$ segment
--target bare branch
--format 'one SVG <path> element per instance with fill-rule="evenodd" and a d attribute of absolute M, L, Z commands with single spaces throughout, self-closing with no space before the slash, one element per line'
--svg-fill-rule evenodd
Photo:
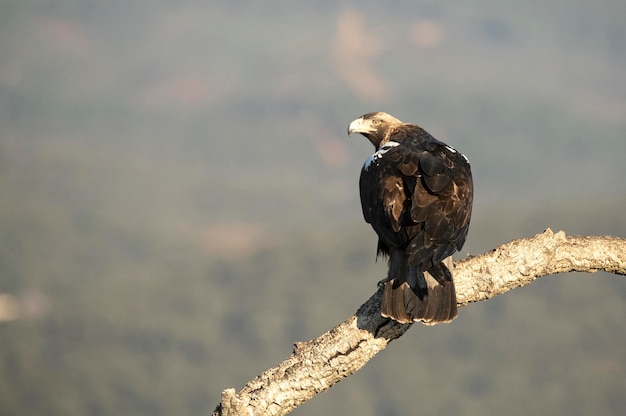
<path fill-rule="evenodd" d="M 328 389 L 338 382 L 360 369 L 375 355 L 386 347 L 389 342 L 401 336 L 410 328 L 411 324 L 403 325 L 381 317 L 379 312 L 382 290 L 379 290 L 359 308 L 355 315 L 319 337 L 307 342 L 296 343 L 293 353 L 281 364 L 268 370 L 249 382 L 237 394 L 233 388 L 222 391 L 221 402 L 213 414 L 225 416 L 236 415 L 284 415 L 319 393 Z M 592 273 L 600 270 L 626 276 L 626 239 L 607 236 L 599 237 L 568 236 L 562 231 L 555 234 L 550 229 L 531 238 L 515 240 L 487 253 L 456 262 L 454 272 L 458 305 L 462 306 L 472 302 L 486 300 L 515 288 L 527 285 L 537 278 L 557 273 L 576 271 Z"/>

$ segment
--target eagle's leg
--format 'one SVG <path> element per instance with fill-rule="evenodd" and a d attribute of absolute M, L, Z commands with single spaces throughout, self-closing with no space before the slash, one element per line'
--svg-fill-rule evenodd
<path fill-rule="evenodd" d="M 403 249 L 392 248 L 390 254 L 388 272 L 387 277 L 379 281 L 377 285 L 381 286 L 388 282 L 398 278 L 396 285 L 406 281 L 407 275 L 408 261 L 407 263 L 408 257 Z"/>

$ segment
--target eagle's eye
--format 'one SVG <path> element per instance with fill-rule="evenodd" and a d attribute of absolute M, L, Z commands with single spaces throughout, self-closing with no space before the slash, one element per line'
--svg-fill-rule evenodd
<path fill-rule="evenodd" d="M 371 124 L 375 126 L 376 125 L 378 125 L 382 122 L 378 119 L 373 119 L 371 123 Z"/>

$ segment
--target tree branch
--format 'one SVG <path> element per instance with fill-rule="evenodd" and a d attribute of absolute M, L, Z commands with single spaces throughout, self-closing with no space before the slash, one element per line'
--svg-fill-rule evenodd
<path fill-rule="evenodd" d="M 249 382 L 237 394 L 233 388 L 222 391 L 221 402 L 212 415 L 230 416 L 235 415 L 284 415 L 361 368 L 375 355 L 386 347 L 388 343 L 404 334 L 413 324 L 402 325 L 382 317 L 379 312 L 382 292 L 381 288 L 359 308 L 355 315 L 319 337 L 309 341 L 296 343 L 293 353 L 281 364 L 266 371 Z M 517 287 L 525 286 L 537 278 L 557 273 L 576 271 L 592 273 L 600 270 L 626 276 L 626 239 L 607 236 L 598 237 L 568 236 L 562 231 L 555 234 L 550 229 L 531 238 L 515 240 L 484 254 L 455 262 L 454 275 L 458 306 L 488 299 Z"/>

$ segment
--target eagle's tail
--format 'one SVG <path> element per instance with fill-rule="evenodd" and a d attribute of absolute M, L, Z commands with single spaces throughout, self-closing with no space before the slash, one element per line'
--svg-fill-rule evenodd
<path fill-rule="evenodd" d="M 384 290 L 381 308 L 381 315 L 395 320 L 401 323 L 410 323 L 420 321 L 427 325 L 432 325 L 443 322 L 451 322 L 457 315 L 457 309 L 455 289 L 451 274 L 452 266 L 452 261 L 451 257 L 446 258 L 441 264 L 426 272 L 422 272 L 418 266 L 407 266 L 406 254 L 400 250 L 393 250 L 391 254 L 389 274 L 390 279 L 384 283 Z"/>

